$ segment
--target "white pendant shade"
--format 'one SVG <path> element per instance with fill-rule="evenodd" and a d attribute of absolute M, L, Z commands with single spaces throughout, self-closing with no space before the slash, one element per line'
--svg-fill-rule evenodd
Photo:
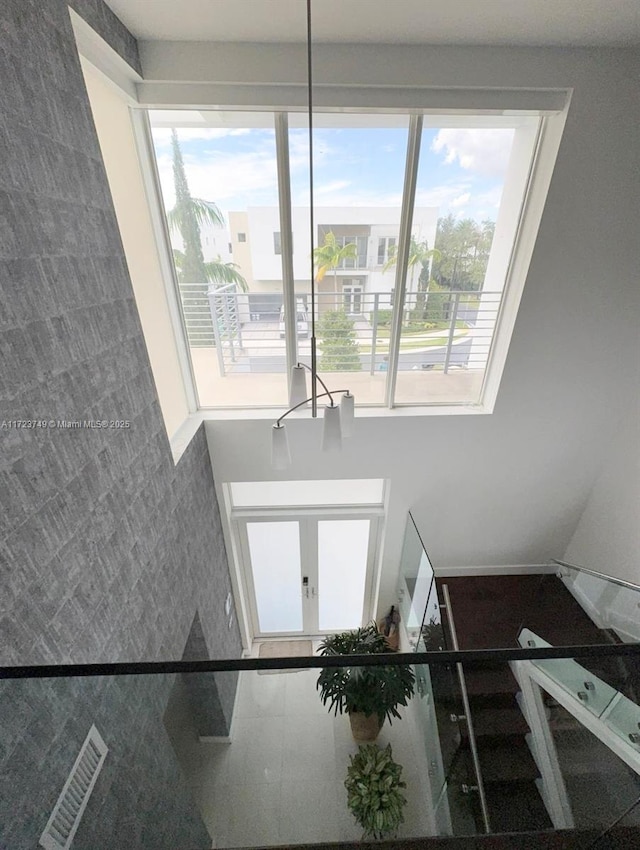
<path fill-rule="evenodd" d="M 322 447 L 322 451 L 327 452 L 340 452 L 342 445 L 340 413 L 340 407 L 332 405 L 325 407 L 324 413 Z"/>
<path fill-rule="evenodd" d="M 306 369 L 302 366 L 297 365 L 292 368 L 291 377 L 289 406 L 293 407 L 305 401 L 308 397 L 306 383 Z"/>
<path fill-rule="evenodd" d="M 284 425 L 276 423 L 272 428 L 272 467 L 277 470 L 282 470 L 288 468 L 291 463 L 291 459 L 286 430 Z"/>
<path fill-rule="evenodd" d="M 341 399 L 340 408 L 341 430 L 344 437 L 352 436 L 354 424 L 354 406 L 355 400 L 353 395 L 347 391 L 347 393 L 343 394 Z"/>

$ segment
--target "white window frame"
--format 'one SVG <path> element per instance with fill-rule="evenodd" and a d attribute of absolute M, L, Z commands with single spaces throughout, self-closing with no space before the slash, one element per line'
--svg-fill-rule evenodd
<path fill-rule="evenodd" d="M 362 314 L 362 300 L 364 293 L 364 285 L 361 283 L 353 283 L 344 281 L 342 288 L 343 304 L 347 313 L 352 316 Z M 353 306 L 353 302 L 355 298 L 359 298 L 361 310 L 355 312 L 353 309 L 346 310 L 346 303 L 347 297 L 349 300 L 349 304 L 352 309 Z"/>
<path fill-rule="evenodd" d="M 502 112 L 540 116 L 539 130 L 509 260 L 499 315 L 496 320 L 479 399 L 474 402 L 435 404 L 426 401 L 418 404 L 399 402 L 394 398 L 400 340 L 401 311 L 396 311 L 397 326 L 391 329 L 394 350 L 390 351 L 387 387 L 384 405 L 359 405 L 359 416 L 411 415 L 488 414 L 493 412 L 524 286 L 570 102 L 571 90 L 483 91 L 451 92 L 422 89 L 412 93 L 416 103 L 424 103 L 418 110 L 389 105 L 389 94 L 383 89 L 372 89 L 358 96 L 353 90 L 354 104 L 368 112 L 399 112 L 412 114 L 410 134 L 419 135 L 423 116 L 448 113 L 464 123 L 471 119 Z M 273 112 L 276 122 L 276 135 L 281 137 L 277 152 L 279 174 L 284 298 L 295 303 L 291 250 L 286 236 L 290 231 L 290 202 L 287 216 L 283 196 L 291 193 L 284 167 L 288 159 L 288 149 L 283 149 L 288 114 L 301 110 L 294 105 L 285 109 L 255 102 L 254 109 Z M 418 158 L 412 158 L 408 152 L 400 234 L 396 242 L 397 268 L 395 291 L 396 304 L 403 302 L 406 283 L 406 263 L 413 206 L 413 194 L 406 189 L 417 178 Z M 235 410 L 242 410 L 244 414 L 259 407 L 198 408 L 212 418 L 226 418 Z M 297 362 L 297 336 L 294 329 L 285 335 L 288 367 Z M 153 160 L 152 147 L 147 138 L 142 167 L 158 182 L 155 164 L 145 160 Z M 318 105 L 318 109 L 324 112 L 340 109 L 349 87 L 341 87 L 332 106 Z M 203 106 L 201 99 L 198 108 L 248 111 L 247 105 Z M 440 105 L 435 109 L 430 101 L 442 102 L 448 95 L 456 107 L 448 109 Z M 155 103 L 141 104 L 140 109 L 166 108 L 155 96 Z M 186 334 L 182 328 L 182 346 L 185 358 L 189 358 Z M 142 100 L 149 86 L 142 83 L 138 88 Z M 365 104 L 372 96 L 380 99 L 374 107 Z M 197 389 L 191 373 L 191 390 L 197 399 Z M 170 245 L 165 232 L 166 250 L 171 257 Z M 184 108 L 195 108 L 193 103 L 183 103 Z M 268 99 L 268 90 L 263 90 L 262 100 Z M 284 128 L 278 132 L 278 120 Z M 261 409 L 274 409 L 272 404 Z"/>
<path fill-rule="evenodd" d="M 353 84 L 335 83 L 318 87 L 313 100 L 317 111 L 375 112 L 426 115 L 430 114 L 466 116 L 536 114 L 542 117 L 537 149 L 533 159 L 504 290 L 504 297 L 478 404 L 395 406 L 392 393 L 387 395 L 387 407 L 359 406 L 359 416 L 479 414 L 493 411 L 542 214 L 573 91 L 570 87 L 539 88 L 447 87 L 441 84 L 430 87 L 382 85 L 376 72 L 365 80 Z M 159 257 L 164 273 L 168 308 L 172 317 L 189 408 L 211 418 L 230 418 L 239 408 L 201 408 L 199 403 L 175 279 L 170 240 L 161 210 L 159 182 L 146 113 L 150 109 L 206 109 L 271 111 L 276 117 L 276 135 L 286 136 L 288 114 L 307 110 L 306 86 L 252 80 L 244 65 L 237 67 L 237 46 L 229 46 L 231 75 L 220 82 L 220 74 L 195 82 L 145 81 L 72 10 L 69 11 L 79 53 L 97 67 L 129 99 L 143 178 L 148 195 Z M 287 178 L 280 187 L 283 274 L 290 315 L 295 312 L 290 239 L 290 198 Z M 287 333 L 287 362 L 296 361 L 296 327 Z M 243 408 L 243 416 L 262 415 L 258 408 Z M 218 51 L 217 58 L 225 69 L 228 63 Z M 402 257 L 400 240 L 397 255 Z M 290 277 L 290 293 L 286 289 Z"/>
<path fill-rule="evenodd" d="M 379 237 L 378 240 L 376 264 L 379 268 L 383 266 L 390 260 L 389 253 L 392 247 L 395 249 L 397 248 L 397 237 Z M 382 248 L 382 259 L 380 259 L 381 253 L 380 248 Z"/>

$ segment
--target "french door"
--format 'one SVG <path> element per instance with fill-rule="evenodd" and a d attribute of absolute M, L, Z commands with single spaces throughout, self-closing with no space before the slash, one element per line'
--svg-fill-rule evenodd
<path fill-rule="evenodd" d="M 343 285 L 342 293 L 343 292 L 344 309 L 346 313 L 353 315 L 358 315 L 362 313 L 362 294 L 363 290 L 362 286 L 352 285 Z"/>
<path fill-rule="evenodd" d="M 356 628 L 371 618 L 372 577 L 378 538 L 378 516 L 346 516 L 335 515 L 252 517 L 237 520 L 238 537 L 242 554 L 245 588 L 255 636 L 316 635 Z"/>

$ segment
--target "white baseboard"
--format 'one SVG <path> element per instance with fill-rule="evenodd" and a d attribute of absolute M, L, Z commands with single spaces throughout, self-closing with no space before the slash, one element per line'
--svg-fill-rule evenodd
<path fill-rule="evenodd" d="M 558 571 L 557 565 L 545 564 L 521 564 L 516 565 L 474 566 L 448 567 L 436 568 L 434 572 L 437 578 L 465 576 L 485 576 L 508 575 L 552 574 Z"/>

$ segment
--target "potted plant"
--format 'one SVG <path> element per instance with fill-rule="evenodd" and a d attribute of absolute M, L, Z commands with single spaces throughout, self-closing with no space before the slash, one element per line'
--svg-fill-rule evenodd
<path fill-rule="evenodd" d="M 353 737 L 357 742 L 369 742 L 375 740 L 385 719 L 392 723 L 392 717 L 401 718 L 397 706 L 406 706 L 409 698 L 414 694 L 415 675 L 410 665 L 377 665 L 348 668 L 330 667 L 321 670 L 316 686 L 319 691 L 322 702 L 337 714 L 346 712 L 349 716 Z M 389 652 L 385 637 L 378 630 L 374 622 L 364 627 L 325 638 L 319 649 L 320 655 L 327 656 L 362 654 L 384 654 Z"/>
<path fill-rule="evenodd" d="M 403 808 L 407 801 L 399 789 L 406 788 L 406 783 L 400 780 L 402 767 L 393 761 L 390 743 L 383 749 L 374 744 L 361 746 L 356 756 L 351 756 L 345 786 L 348 793 L 348 806 L 358 822 L 364 829 L 363 838 L 381 839 L 396 833 L 398 826 L 404 821 Z"/>

